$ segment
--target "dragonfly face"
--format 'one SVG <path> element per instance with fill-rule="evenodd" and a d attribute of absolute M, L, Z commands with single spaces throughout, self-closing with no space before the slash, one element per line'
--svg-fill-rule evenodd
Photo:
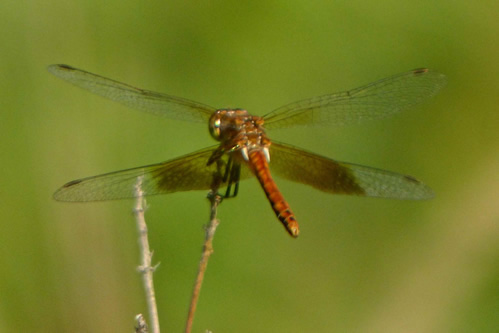
<path fill-rule="evenodd" d="M 415 200 L 428 199 L 434 195 L 431 189 L 413 177 L 363 166 L 332 160 L 282 143 L 272 142 L 264 130 L 302 125 L 345 124 L 387 116 L 423 102 L 437 93 L 446 83 L 445 75 L 426 69 L 419 69 L 390 77 L 353 90 L 307 99 L 283 106 L 262 117 L 250 115 L 245 109 L 218 109 L 188 100 L 137 88 L 65 65 L 52 65 L 47 69 L 53 74 L 73 84 L 110 99 L 139 110 L 173 119 L 208 123 L 211 134 L 220 144 L 166 162 L 109 173 L 77 180 L 67 183 L 54 193 L 54 199 L 62 201 L 94 201 L 135 197 L 134 185 L 141 176 L 144 195 L 161 194 L 192 190 L 207 190 L 213 187 L 215 179 L 218 185 L 227 186 L 226 197 L 237 195 L 239 181 L 255 176 L 261 185 L 276 215 L 291 236 L 297 237 L 300 231 L 294 215 L 272 178 L 271 171 L 289 180 L 308 185 L 327 193 Z"/>

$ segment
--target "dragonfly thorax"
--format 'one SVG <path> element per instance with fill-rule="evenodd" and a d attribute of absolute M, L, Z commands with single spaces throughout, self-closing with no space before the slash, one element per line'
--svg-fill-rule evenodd
<path fill-rule="evenodd" d="M 260 117 L 250 115 L 246 110 L 240 109 L 219 109 L 210 117 L 209 126 L 210 133 L 215 140 L 220 141 L 224 151 L 233 151 L 244 148 L 248 150 L 268 148 L 270 142 L 265 133 L 263 126 L 264 120 Z"/>

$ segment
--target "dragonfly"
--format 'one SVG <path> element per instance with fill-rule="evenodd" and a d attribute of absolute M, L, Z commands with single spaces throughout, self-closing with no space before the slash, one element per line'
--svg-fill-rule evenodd
<path fill-rule="evenodd" d="M 240 181 L 253 177 L 258 180 L 277 218 L 292 237 L 299 236 L 299 227 L 296 217 L 272 178 L 272 173 L 291 181 L 304 184 L 326 193 L 411 200 L 431 199 L 434 195 L 432 189 L 414 177 L 360 165 L 333 160 L 284 143 L 271 141 L 267 135 L 267 130 L 301 126 L 350 124 L 365 120 L 385 117 L 425 102 L 440 91 L 447 81 L 445 75 L 433 70 L 422 68 L 396 75 L 347 91 L 301 100 L 278 108 L 261 117 L 252 115 L 245 109 L 219 109 L 189 100 L 142 89 L 66 65 L 58 64 L 47 67 L 50 73 L 79 87 L 132 108 L 167 118 L 208 124 L 211 135 L 219 144 L 165 162 L 102 174 L 68 182 L 54 193 L 54 198 L 59 201 L 82 202 L 132 198 L 137 196 L 136 185 L 140 176 L 144 196 L 194 190 L 208 190 L 220 187 L 227 187 L 225 197 L 236 197 Z"/>

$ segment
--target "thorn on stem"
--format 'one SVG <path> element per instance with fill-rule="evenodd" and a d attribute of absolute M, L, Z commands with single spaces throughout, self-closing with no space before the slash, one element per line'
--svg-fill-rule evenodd
<path fill-rule="evenodd" d="M 138 314 L 135 318 L 136 323 L 135 328 L 135 332 L 138 333 L 147 333 L 148 331 L 148 327 L 143 315 L 142 314 Z"/>

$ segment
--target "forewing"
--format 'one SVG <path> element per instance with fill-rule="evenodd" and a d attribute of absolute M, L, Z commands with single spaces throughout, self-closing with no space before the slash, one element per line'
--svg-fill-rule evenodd
<path fill-rule="evenodd" d="M 296 102 L 279 108 L 264 116 L 265 122 L 265 128 L 270 129 L 302 125 L 335 124 L 345 124 L 354 123 L 359 121 L 384 117 L 398 112 L 423 102 L 435 95 L 446 84 L 446 79 L 443 74 L 427 69 L 417 69 L 412 71 L 386 78 L 353 90 L 321 96 Z"/>
<path fill-rule="evenodd" d="M 271 155 L 270 169 L 274 173 L 286 179 L 308 185 L 325 192 L 335 194 L 346 194 L 362 196 L 415 200 L 429 199 L 435 196 L 430 188 L 413 177 L 364 166 L 335 161 L 285 144 L 273 142 L 270 149 Z"/>
<path fill-rule="evenodd" d="M 132 108 L 143 111 L 177 120 L 186 120 L 207 123 L 211 115 L 216 109 L 208 106 L 181 98 L 133 87 L 127 84 L 118 82 L 107 78 L 65 65 L 52 65 L 48 67 L 48 71 L 56 76 L 84 89 Z"/>

